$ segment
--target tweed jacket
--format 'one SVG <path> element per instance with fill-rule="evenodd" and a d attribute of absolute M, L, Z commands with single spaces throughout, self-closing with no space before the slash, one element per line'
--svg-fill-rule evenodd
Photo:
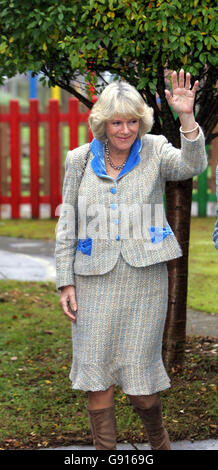
<path fill-rule="evenodd" d="M 95 138 L 90 144 L 85 144 L 73 150 L 68 152 L 65 163 L 65 172 L 59 221 L 56 228 L 56 245 L 55 250 L 56 272 L 56 283 L 57 289 L 69 285 L 75 285 L 75 274 L 84 275 L 94 275 L 107 273 L 115 266 L 120 252 L 127 263 L 135 267 L 147 266 L 176 258 L 182 256 L 182 250 L 172 230 L 167 221 L 164 208 L 163 197 L 166 181 L 174 181 L 185 180 L 203 172 L 207 166 L 207 159 L 203 132 L 200 127 L 198 137 L 194 140 L 189 140 L 181 133 L 181 149 L 174 148 L 164 136 L 148 134 L 142 138 L 136 140 L 132 146 L 127 162 L 117 177 L 113 178 L 106 173 L 103 144 Z M 84 160 L 90 147 L 90 153 L 83 177 L 80 182 Z"/>

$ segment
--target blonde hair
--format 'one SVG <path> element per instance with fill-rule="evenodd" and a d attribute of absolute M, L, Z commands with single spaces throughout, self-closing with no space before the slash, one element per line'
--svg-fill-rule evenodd
<path fill-rule="evenodd" d="M 106 86 L 102 93 L 100 95 L 96 103 L 94 104 L 90 113 L 88 122 L 94 137 L 103 142 L 106 140 L 105 126 L 105 122 L 116 115 L 120 115 L 124 117 L 131 116 L 139 119 L 139 128 L 138 137 L 140 138 L 151 130 L 153 123 L 153 109 L 147 105 L 135 87 L 124 81 L 114 81 Z"/>

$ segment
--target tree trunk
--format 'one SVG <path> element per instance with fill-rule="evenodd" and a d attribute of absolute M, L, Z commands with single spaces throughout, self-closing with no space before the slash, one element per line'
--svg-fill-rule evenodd
<path fill-rule="evenodd" d="M 188 256 L 192 194 L 192 179 L 178 182 L 167 182 L 165 191 L 166 197 L 166 211 L 167 219 L 183 251 L 183 256 L 167 263 L 168 267 L 168 280 L 169 284 L 168 297 L 168 307 L 163 340 L 163 358 L 166 368 L 169 369 L 173 365 L 182 365 L 184 357 L 184 353 L 186 337 L 186 314 L 188 278 Z M 178 119 L 175 119 L 172 113 L 165 98 L 165 84 L 164 69 L 161 64 L 159 68 L 157 89 L 161 100 L 162 124 L 162 132 L 171 143 L 177 148 L 181 147 L 179 127 Z"/>
<path fill-rule="evenodd" d="M 186 337 L 186 314 L 188 278 L 188 257 L 189 245 L 190 223 L 192 196 L 192 179 L 179 182 L 168 182 L 166 185 L 166 198 L 167 206 L 166 211 L 167 219 L 171 227 L 174 232 L 183 252 L 183 256 L 174 260 L 168 262 L 169 291 L 168 298 L 168 308 L 163 341 L 163 359 L 167 370 L 173 365 L 182 365 L 184 357 L 184 349 Z"/>

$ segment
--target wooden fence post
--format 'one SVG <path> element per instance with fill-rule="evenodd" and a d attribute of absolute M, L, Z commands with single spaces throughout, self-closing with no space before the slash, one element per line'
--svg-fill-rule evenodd
<path fill-rule="evenodd" d="M 17 219 L 20 215 L 19 205 L 20 193 L 20 178 L 21 174 L 20 167 L 20 141 L 19 108 L 19 102 L 16 100 L 10 100 L 10 128 L 11 132 L 10 139 L 11 163 L 11 200 L 12 214 L 12 218 Z"/>
<path fill-rule="evenodd" d="M 39 180 L 40 176 L 39 167 L 39 144 L 38 127 L 39 123 L 38 108 L 38 99 L 30 99 L 30 194 L 31 202 L 32 218 L 39 218 L 39 197 L 40 187 Z"/>
<path fill-rule="evenodd" d="M 49 135 L 50 149 L 49 153 L 50 169 L 50 187 L 51 209 L 51 217 L 54 218 L 55 216 L 55 210 L 59 203 L 59 189 L 60 167 L 60 161 L 59 156 L 60 152 L 59 137 L 59 106 L 58 101 L 54 99 L 50 99 L 49 106 Z"/>

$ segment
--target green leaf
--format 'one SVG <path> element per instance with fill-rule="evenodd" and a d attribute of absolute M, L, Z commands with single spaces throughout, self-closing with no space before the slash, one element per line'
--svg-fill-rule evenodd
<path fill-rule="evenodd" d="M 59 13 L 61 14 L 58 14 L 58 18 L 61 22 L 64 18 L 64 17 L 63 13 Z"/>
<path fill-rule="evenodd" d="M 75 5 L 72 7 L 72 11 L 73 15 L 76 14 L 78 7 L 79 6 Z"/>
<path fill-rule="evenodd" d="M 201 53 L 199 57 L 200 61 L 204 64 L 206 63 L 206 54 L 202 53 Z"/>
<path fill-rule="evenodd" d="M 108 46 L 110 42 L 110 37 L 106 36 L 103 41 L 106 47 L 108 47 Z"/>
<path fill-rule="evenodd" d="M 203 49 L 203 44 L 204 43 L 200 42 L 197 44 L 197 48 L 199 52 Z"/>
<path fill-rule="evenodd" d="M 154 83 L 150 82 L 148 85 L 150 90 L 152 94 L 155 94 L 156 92 L 156 83 Z"/>
<path fill-rule="evenodd" d="M 145 88 L 147 81 L 146 77 L 142 77 L 139 81 L 137 85 L 137 89 L 140 90 Z"/>

